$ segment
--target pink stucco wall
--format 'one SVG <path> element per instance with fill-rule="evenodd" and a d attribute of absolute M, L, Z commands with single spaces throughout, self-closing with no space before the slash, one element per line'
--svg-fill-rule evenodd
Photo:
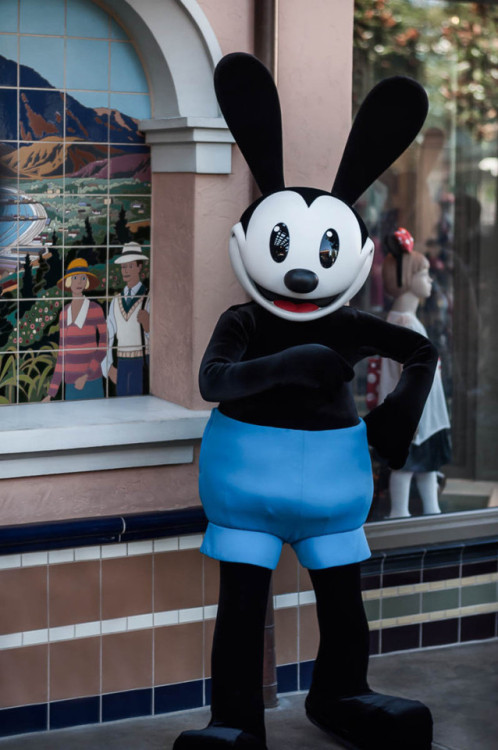
<path fill-rule="evenodd" d="M 153 322 L 154 357 L 152 373 L 153 394 L 192 408 L 205 408 L 197 387 L 198 367 L 211 332 L 221 312 L 230 305 L 245 300 L 244 294 L 233 276 L 228 258 L 228 240 L 231 227 L 252 200 L 254 182 L 238 149 L 235 145 L 232 152 L 232 175 L 154 175 L 154 303 Z M 279 3 L 278 30 L 278 86 L 283 113 L 285 174 L 287 185 L 309 185 L 326 189 L 331 188 L 350 125 L 352 73 L 353 0 L 307 0 L 286 0 Z M 224 52 L 253 50 L 253 3 L 246 0 L 199 0 Z"/>
<path fill-rule="evenodd" d="M 206 408 L 196 387 L 199 362 L 217 318 L 226 307 L 246 299 L 231 270 L 228 258 L 229 231 L 253 197 L 253 181 L 238 148 L 233 147 L 232 175 L 154 174 L 153 184 L 152 336 L 151 393 L 191 408 Z M 278 24 L 278 85 L 283 111 L 286 184 L 308 185 L 330 189 L 350 124 L 353 0 L 280 0 Z M 197 505 L 197 463 L 186 465 L 2 480 L 0 496 L 0 517 L 3 524 L 126 513 Z M 253 50 L 253 0 L 198 0 L 224 52 Z"/>

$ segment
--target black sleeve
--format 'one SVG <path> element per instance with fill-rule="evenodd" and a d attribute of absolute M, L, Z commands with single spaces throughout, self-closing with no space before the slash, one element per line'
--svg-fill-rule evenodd
<path fill-rule="evenodd" d="M 358 313 L 358 323 L 360 351 L 363 357 L 378 354 L 396 361 L 403 365 L 401 377 L 395 388 L 380 405 L 373 409 L 365 418 L 369 442 L 389 463 L 392 469 L 400 469 L 406 461 L 409 448 L 421 417 L 424 406 L 432 385 L 438 359 L 437 350 L 427 338 L 409 329 L 391 324 L 366 313 Z"/>
<path fill-rule="evenodd" d="M 280 385 L 299 385 L 309 388 L 324 388 L 332 391 L 354 376 L 354 371 L 347 362 L 329 347 L 318 344 L 306 344 L 288 348 L 273 354 L 244 360 L 250 338 L 256 335 L 252 319 L 248 316 L 243 316 L 235 309 L 229 309 L 220 317 L 202 361 L 199 376 L 199 386 L 202 397 L 208 401 L 226 401 L 248 397 L 258 394 Z"/>

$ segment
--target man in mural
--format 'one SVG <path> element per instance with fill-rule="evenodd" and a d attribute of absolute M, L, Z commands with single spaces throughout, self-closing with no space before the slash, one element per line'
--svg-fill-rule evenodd
<path fill-rule="evenodd" d="M 106 358 L 102 363 L 102 373 L 116 384 L 116 396 L 140 395 L 148 391 L 150 308 L 150 298 L 146 287 L 140 279 L 143 264 L 149 259 L 142 252 L 140 245 L 135 242 L 124 243 L 121 254 L 113 263 L 120 264 L 124 287 L 122 292 L 115 295 L 110 305 L 107 321 L 108 345 Z M 115 342 L 117 338 L 117 367 L 113 363 L 112 348 Z"/>

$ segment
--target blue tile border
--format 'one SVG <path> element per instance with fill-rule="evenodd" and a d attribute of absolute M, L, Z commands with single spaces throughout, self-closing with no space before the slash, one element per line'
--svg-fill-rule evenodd
<path fill-rule="evenodd" d="M 203 532 L 206 528 L 207 520 L 201 506 L 187 509 L 123 516 L 73 520 L 0 527 L 0 555 L 38 551 L 47 551 L 71 547 L 90 546 L 103 544 L 120 543 L 142 539 L 151 539 Z"/>
<path fill-rule="evenodd" d="M 25 706 L 13 708 L 8 708 L 0 710 L 0 736 L 5 737 L 20 734 L 42 731 L 48 730 L 48 704 L 34 704 Z"/>
<path fill-rule="evenodd" d="M 58 729 L 87 724 L 99 723 L 100 715 L 100 696 L 92 696 L 83 698 L 59 701 L 49 704 L 49 729 Z"/>
<path fill-rule="evenodd" d="M 298 690 L 298 666 L 296 662 L 291 664 L 277 666 L 277 693 L 294 692 Z"/>
<path fill-rule="evenodd" d="M 0 527 L 0 555 L 16 554 L 34 551 L 47 551 L 75 547 L 101 545 L 200 533 L 206 529 L 207 520 L 201 505 L 185 509 L 107 517 L 80 519 Z M 367 560 L 361 564 L 362 576 L 371 579 L 380 576 L 388 581 L 401 580 L 403 573 L 413 576 L 414 571 L 422 570 L 424 576 L 429 569 L 459 565 L 463 561 L 465 567 L 470 564 L 490 562 L 498 558 L 498 537 L 466 540 L 424 547 L 398 548 L 376 552 Z"/>
<path fill-rule="evenodd" d="M 152 688 L 147 688 L 120 692 L 102 695 L 102 721 L 105 722 L 150 715 L 152 714 L 153 704 L 153 692 Z"/>
<path fill-rule="evenodd" d="M 418 649 L 420 646 L 421 624 L 411 624 L 411 625 L 391 627 L 382 629 L 380 640 L 380 654 L 386 654 L 395 651 Z"/>
<path fill-rule="evenodd" d="M 197 680 L 188 682 L 169 685 L 159 687 L 154 689 L 154 714 L 166 713 L 199 707 L 203 705 L 203 680 Z"/>
<path fill-rule="evenodd" d="M 299 663 L 299 690 L 308 690 L 311 684 L 312 676 L 315 661 L 313 660 L 309 661 Z"/>

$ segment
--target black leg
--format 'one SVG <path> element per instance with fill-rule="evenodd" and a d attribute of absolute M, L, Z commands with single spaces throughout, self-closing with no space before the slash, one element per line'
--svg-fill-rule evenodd
<path fill-rule="evenodd" d="M 320 644 L 313 675 L 313 688 L 335 697 L 354 694 L 368 690 L 367 676 L 369 649 L 369 631 L 361 594 L 361 575 L 359 563 L 350 565 L 309 571 L 316 595 L 318 620 L 320 632 Z"/>
<path fill-rule="evenodd" d="M 432 719 L 429 709 L 420 702 L 377 693 L 369 689 L 367 680 L 369 633 L 361 595 L 360 567 L 356 564 L 310 572 L 317 599 L 317 610 L 320 632 L 320 643 L 310 692 L 306 700 L 306 710 L 309 719 L 336 740 L 353 750 L 430 750 L 432 737 Z"/>
<path fill-rule="evenodd" d="M 212 710 L 213 722 L 220 722 L 226 725 L 238 727 L 264 738 L 264 710 L 262 684 L 263 674 L 264 627 L 271 573 L 269 569 L 247 564 L 221 562 L 220 567 L 220 593 L 217 618 L 212 649 Z"/>
<path fill-rule="evenodd" d="M 175 743 L 174 750 L 193 750 L 197 748 L 244 748 L 258 750 L 265 750 L 264 708 L 262 683 L 263 679 L 264 629 L 271 570 L 247 564 L 220 562 L 220 595 L 212 651 L 212 720 L 205 730 L 184 732 Z"/>

